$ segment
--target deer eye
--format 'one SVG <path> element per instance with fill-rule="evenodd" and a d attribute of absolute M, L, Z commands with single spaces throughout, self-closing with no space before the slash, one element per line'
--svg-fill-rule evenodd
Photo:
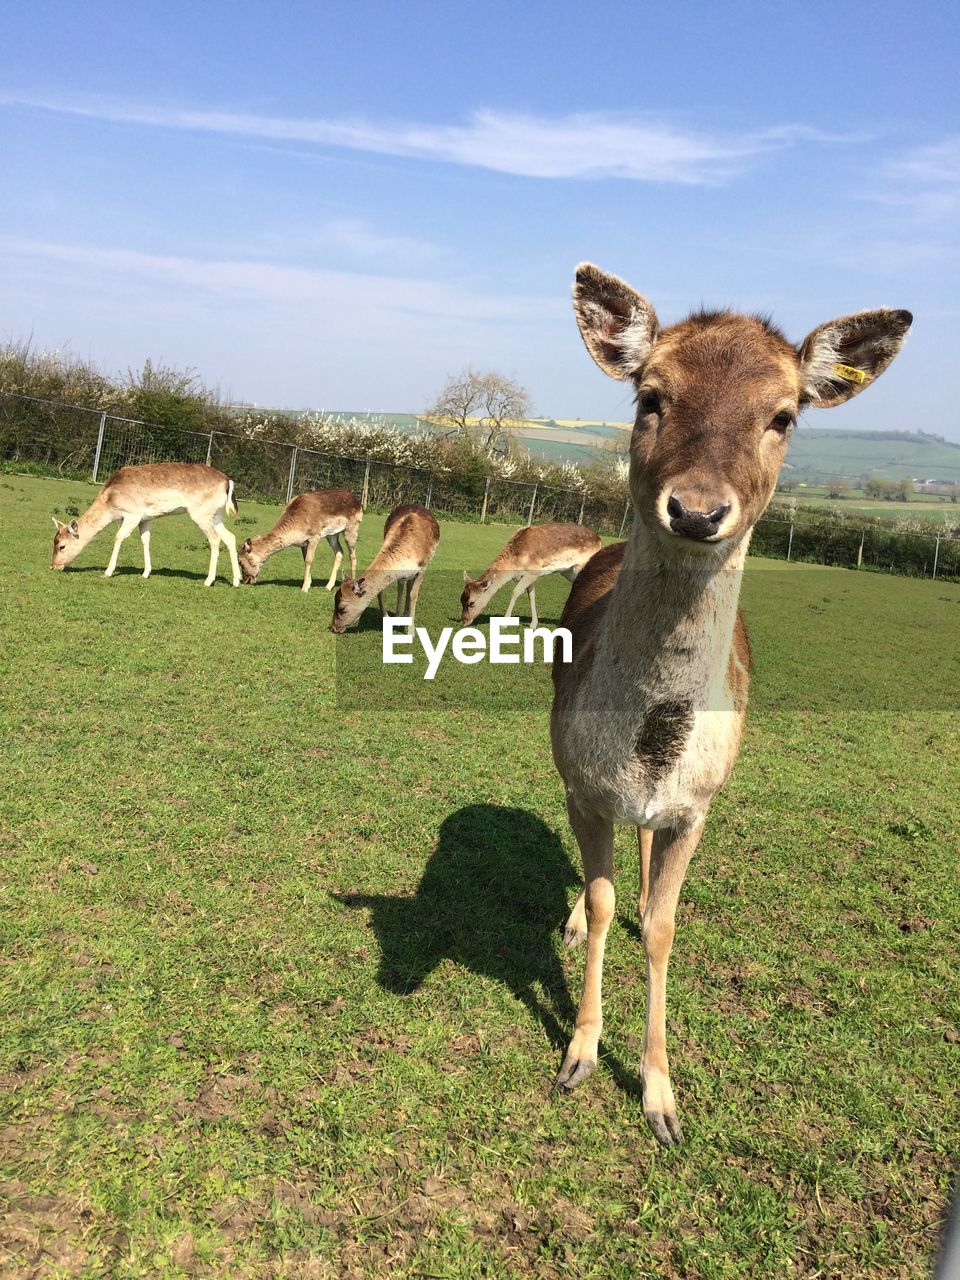
<path fill-rule="evenodd" d="M 793 413 L 788 410 L 783 410 L 774 417 L 771 423 L 771 428 L 781 433 L 785 433 L 794 423 L 795 419 Z"/>
<path fill-rule="evenodd" d="M 653 389 L 647 388 L 640 391 L 638 399 L 640 410 L 645 414 L 654 414 L 659 416 L 662 412 L 662 406 L 659 393 Z"/>

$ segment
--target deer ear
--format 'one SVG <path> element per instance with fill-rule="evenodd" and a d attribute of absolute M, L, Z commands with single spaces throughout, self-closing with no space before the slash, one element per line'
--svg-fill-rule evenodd
<path fill-rule="evenodd" d="M 636 376 L 649 355 L 659 332 L 659 324 L 653 307 L 645 298 L 620 279 L 604 272 L 591 263 L 581 263 L 576 269 L 573 291 L 573 307 L 581 335 L 592 358 L 605 373 L 618 380 L 628 380 Z"/>
<path fill-rule="evenodd" d="M 70 521 L 69 529 L 70 533 L 77 539 L 80 535 L 78 521 L 74 519 Z"/>
<path fill-rule="evenodd" d="M 365 587 L 362 579 L 351 582 L 350 586 L 353 594 L 359 598 L 365 594 Z"/>
<path fill-rule="evenodd" d="M 810 333 L 799 348 L 802 381 L 800 402 L 822 407 L 831 407 L 844 402 L 863 390 L 885 370 L 899 352 L 913 320 L 910 311 L 883 308 L 851 314 L 821 325 Z"/>
<path fill-rule="evenodd" d="M 248 537 L 241 546 L 240 550 L 245 553 L 249 552 L 252 548 L 252 541 Z"/>
<path fill-rule="evenodd" d="M 464 586 L 469 585 L 470 581 L 467 571 L 463 570 L 463 576 Z"/>

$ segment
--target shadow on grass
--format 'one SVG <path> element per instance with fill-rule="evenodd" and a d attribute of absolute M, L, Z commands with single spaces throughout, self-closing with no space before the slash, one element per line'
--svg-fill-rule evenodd
<path fill-rule="evenodd" d="M 415 992 L 445 958 L 504 985 L 540 1022 L 558 1053 L 564 1053 L 577 1015 L 560 960 L 559 935 L 569 911 L 568 890 L 582 884 L 556 834 L 531 812 L 478 803 L 453 812 L 441 823 L 439 838 L 414 896 L 335 895 L 342 904 L 368 909 L 381 951 L 378 979 L 384 990 L 401 995 Z M 602 1060 L 626 1094 L 641 1097 L 641 1081 L 608 1052 L 601 1051 Z"/>
<path fill-rule="evenodd" d="M 151 578 L 177 578 L 203 582 L 206 577 L 206 571 L 193 571 L 155 566 L 151 570 Z M 142 566 L 128 565 L 118 565 L 112 577 L 117 578 L 137 577 L 142 579 L 143 573 Z M 64 572 L 69 575 L 76 574 L 90 574 L 104 576 L 105 566 L 85 565 L 81 566 L 69 566 Z M 223 580 L 230 584 L 230 576 L 218 573 L 218 581 Z"/>

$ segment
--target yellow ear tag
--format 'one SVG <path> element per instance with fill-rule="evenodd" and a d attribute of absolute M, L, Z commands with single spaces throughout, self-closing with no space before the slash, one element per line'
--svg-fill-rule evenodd
<path fill-rule="evenodd" d="M 848 365 L 838 363 L 833 366 L 833 373 L 837 376 L 847 381 L 862 384 L 866 381 L 867 375 L 865 371 L 856 368 Z"/>

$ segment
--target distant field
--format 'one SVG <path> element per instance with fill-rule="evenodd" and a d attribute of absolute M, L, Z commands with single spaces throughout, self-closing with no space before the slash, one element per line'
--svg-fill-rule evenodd
<path fill-rule="evenodd" d="M 940 501 L 921 494 L 906 502 L 888 502 L 853 496 L 845 499 L 831 499 L 824 493 L 811 493 L 807 491 L 794 491 L 788 494 L 777 493 L 777 501 L 796 501 L 802 505 L 824 507 L 851 517 L 861 514 L 892 520 L 902 519 L 921 520 L 929 523 L 953 526 L 960 524 L 960 505 Z"/>
<path fill-rule="evenodd" d="M 375 618 L 339 640 L 329 634 L 330 595 L 299 593 L 303 562 L 295 549 L 271 559 L 256 587 L 203 589 L 207 544 L 183 517 L 155 522 L 152 580 L 141 581 L 138 539 L 127 541 L 115 579 L 102 578 L 110 534 L 103 534 L 64 575 L 48 570 L 52 525 L 91 501 L 91 485 L 0 475 L 0 608 L 4 620 L 0 720 L 0 1272 L 3 1276 L 359 1280 L 644 1280 L 854 1277 L 889 1280 L 928 1275 L 957 1164 L 960 978 L 958 586 L 752 559 L 743 591 L 755 652 L 754 687 L 742 760 L 715 807 L 682 897 L 669 986 L 668 1034 L 686 1143 L 661 1152 L 644 1124 L 638 1075 L 644 1019 L 644 968 L 636 921 L 637 849 L 628 831 L 617 838 L 619 912 L 608 941 L 605 1031 L 597 1074 L 569 1100 L 548 1094 L 574 1017 L 584 955 L 563 951 L 559 932 L 581 876 L 547 742 L 548 673 L 536 667 L 514 688 L 507 667 L 485 698 L 483 668 L 466 680 L 386 683 Z M 417 616 L 433 632 L 456 619 L 462 569 L 480 570 L 507 539 L 508 527 L 445 523 Z M 278 510 L 241 500 L 240 536 L 268 528 Z M 542 618 L 557 619 L 568 585 L 549 581 L 538 593 Z M 382 517 L 367 513 L 360 562 L 377 547 Z"/>
<path fill-rule="evenodd" d="M 938 478 L 953 482 L 960 481 L 960 445 L 942 443 L 917 435 L 906 438 L 891 434 L 845 431 L 802 425 L 794 431 L 789 446 L 784 473 L 796 479 L 826 479 L 832 477 L 855 479 L 864 474 L 884 476 L 891 479 L 907 477 Z"/>

